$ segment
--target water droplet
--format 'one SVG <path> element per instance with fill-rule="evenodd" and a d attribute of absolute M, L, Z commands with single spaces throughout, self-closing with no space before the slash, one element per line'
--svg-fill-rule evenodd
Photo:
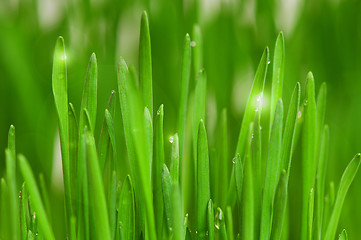
<path fill-rule="evenodd" d="M 236 162 L 236 158 L 233 158 L 232 161 L 233 164 L 237 163 Z"/>
<path fill-rule="evenodd" d="M 196 46 L 196 42 L 195 41 L 191 41 L 190 45 L 191 47 L 195 47 Z"/>
<path fill-rule="evenodd" d="M 111 94 L 115 94 L 115 90 L 113 90 L 112 89 Z"/>
<path fill-rule="evenodd" d="M 195 234 L 198 234 L 198 230 L 197 231 L 196 229 Z"/>
<path fill-rule="evenodd" d="M 218 229 L 219 231 L 220 228 L 218 224 L 215 224 L 216 229 Z"/>
<path fill-rule="evenodd" d="M 300 110 L 297 115 L 298 118 L 301 118 L 302 116 L 302 112 Z"/>
<path fill-rule="evenodd" d="M 161 113 L 161 111 L 159 109 L 157 112 L 157 115 L 160 115 Z"/>
<path fill-rule="evenodd" d="M 172 227 L 171 228 L 170 226 L 169 231 L 173 232 L 171 231 L 173 230 Z"/>
<path fill-rule="evenodd" d="M 172 135 L 169 139 L 169 142 L 172 143 L 174 142 L 174 139 Z"/>
<path fill-rule="evenodd" d="M 268 60 L 267 64 L 270 64 L 270 60 Z"/>
<path fill-rule="evenodd" d="M 207 230 L 206 232 L 206 236 L 210 235 L 209 234 Z"/>
<path fill-rule="evenodd" d="M 262 126 L 261 127 L 260 125 L 259 130 L 262 130 Z"/>
<path fill-rule="evenodd" d="M 307 106 L 308 105 L 308 101 L 307 98 L 304 102 L 304 106 Z"/>
<path fill-rule="evenodd" d="M 65 61 L 67 58 L 66 54 L 64 54 L 60 56 L 61 59 Z"/>
<path fill-rule="evenodd" d="M 254 134 L 252 134 L 251 138 L 253 139 L 254 138 Z"/>

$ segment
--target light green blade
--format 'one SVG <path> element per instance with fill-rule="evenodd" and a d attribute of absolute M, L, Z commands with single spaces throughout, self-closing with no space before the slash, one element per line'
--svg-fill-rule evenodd
<path fill-rule="evenodd" d="M 173 226 L 173 240 L 184 240 L 185 238 L 185 232 L 183 211 L 183 207 L 181 195 L 179 185 L 175 184 L 173 184 L 171 195 L 172 212 Z"/>
<path fill-rule="evenodd" d="M 336 197 L 332 212 L 325 235 L 325 240 L 329 240 L 334 239 L 336 232 L 338 223 L 342 208 L 344 200 L 346 196 L 348 190 L 357 172 L 360 165 L 361 157 L 361 156 L 358 152 L 348 165 L 345 170 L 342 176 L 339 188 Z"/>
<path fill-rule="evenodd" d="M 228 240 L 227 231 L 225 223 L 225 218 L 222 210 L 218 206 L 217 211 L 215 218 L 215 226 L 217 230 L 218 239 L 223 240 Z"/>
<path fill-rule="evenodd" d="M 55 104 L 57 111 L 58 118 L 61 147 L 63 170 L 63 175 L 65 192 L 66 206 L 67 215 L 68 217 L 72 216 L 71 194 L 69 158 L 69 136 L 68 113 L 68 106 L 67 83 L 67 72 L 66 57 L 64 40 L 61 36 L 57 40 L 54 52 L 53 64 L 52 79 L 52 87 Z"/>
<path fill-rule="evenodd" d="M 198 239 L 207 239 L 206 233 L 207 229 L 207 208 L 208 202 L 210 198 L 209 172 L 209 160 L 208 145 L 206 129 L 202 118 L 199 122 L 198 134 L 197 149 L 197 166 L 198 164 L 197 171 L 198 169 L 197 178 L 197 221 L 198 235 Z"/>
<path fill-rule="evenodd" d="M 20 207 L 20 224 L 21 234 L 22 240 L 26 240 L 27 238 L 27 233 L 28 229 L 27 224 L 27 216 L 26 214 L 28 210 L 28 201 L 27 190 L 25 186 L 25 183 L 23 183 L 21 190 L 20 196 L 21 200 Z"/>
<path fill-rule="evenodd" d="M 279 180 L 280 172 L 281 158 L 280 160 L 282 138 L 283 120 L 283 104 L 281 98 L 277 104 L 275 115 L 271 132 L 270 143 L 268 151 L 268 158 L 266 168 L 264 188 L 262 204 L 260 239 L 265 240 L 269 239 L 272 224 L 272 220 L 273 204 L 276 188 Z"/>
<path fill-rule="evenodd" d="M 339 240 L 348 240 L 347 233 L 345 229 L 344 228 L 339 236 Z"/>
<path fill-rule="evenodd" d="M 282 32 L 280 32 L 278 36 L 276 41 L 273 62 L 272 87 L 271 97 L 270 110 L 270 128 L 271 130 L 275 110 L 278 99 L 282 98 L 283 83 L 284 77 L 285 54 L 284 37 Z"/>
<path fill-rule="evenodd" d="M 140 32 L 139 49 L 139 70 L 140 88 L 142 92 L 144 102 L 144 106 L 148 108 L 152 117 L 153 117 L 153 100 L 152 77 L 152 70 L 151 49 L 151 45 L 149 27 L 149 22 L 147 12 L 144 11 L 141 18 Z"/>
<path fill-rule="evenodd" d="M 145 147 L 149 164 L 149 168 L 151 180 L 153 176 L 152 174 L 153 156 L 153 148 L 155 148 L 155 146 L 153 146 L 153 122 L 151 114 L 149 111 L 149 110 L 146 106 L 144 109 L 144 125 L 145 137 L 145 141 L 146 147 Z"/>
<path fill-rule="evenodd" d="M 173 185 L 171 176 L 168 169 L 166 165 L 164 163 L 162 170 L 162 188 L 164 207 L 164 212 L 166 219 L 165 223 L 167 228 L 168 233 L 171 233 L 173 226 L 172 209 L 174 207 L 179 207 L 177 206 L 172 206 L 171 197 L 172 191 L 172 187 Z"/>
<path fill-rule="evenodd" d="M 207 215 L 208 233 L 208 238 L 209 240 L 213 240 L 215 239 L 214 226 L 214 211 L 213 202 L 211 198 L 208 203 L 207 210 Z"/>
<path fill-rule="evenodd" d="M 175 135 L 174 135 L 170 138 L 171 148 L 171 152 L 170 169 L 170 173 L 172 178 L 172 182 L 175 184 L 179 184 L 180 180 L 180 157 L 179 140 L 177 132 Z"/>
<path fill-rule="evenodd" d="M 233 223 L 232 208 L 229 206 L 227 206 L 226 211 L 226 219 L 227 233 L 228 239 L 234 239 L 233 227 Z M 252 231 L 253 229 L 254 228 L 250 229 Z"/>
<path fill-rule="evenodd" d="M 317 164 L 315 151 L 316 137 L 316 110 L 314 82 L 314 78 L 311 72 L 307 75 L 306 90 L 306 94 L 304 102 L 304 116 L 302 144 L 302 176 L 303 180 L 302 189 L 302 226 L 301 231 L 302 240 L 307 239 L 307 223 L 308 201 L 309 193 L 310 189 L 314 186 L 315 173 Z"/>
<path fill-rule="evenodd" d="M 153 200 L 155 216 L 155 220 L 158 239 L 162 239 L 163 223 L 163 204 L 162 181 L 162 169 L 164 162 L 164 139 L 163 130 L 164 112 L 163 105 L 160 105 L 155 118 L 155 125 L 154 148 L 154 156 L 152 176 L 153 184 Z M 170 213 L 170 208 L 168 211 L 168 218 Z M 170 187 L 168 185 L 168 191 Z"/>
<path fill-rule="evenodd" d="M 18 157 L 18 161 L 22 175 L 28 187 L 29 195 L 31 197 L 32 201 L 32 205 L 33 209 L 36 213 L 41 233 L 45 238 L 51 240 L 55 240 L 55 237 L 51 226 L 47 216 L 45 210 L 36 181 L 33 174 L 30 166 L 26 159 L 23 155 L 19 155 Z"/>
<path fill-rule="evenodd" d="M 180 94 L 180 101 L 178 117 L 178 124 L 179 146 L 179 156 L 180 162 L 179 166 L 180 172 L 179 176 L 181 176 L 182 167 L 183 151 L 184 140 L 185 126 L 187 115 L 188 99 L 189 85 L 191 66 L 191 52 L 190 39 L 189 34 L 186 34 L 184 41 L 183 55 L 182 64 L 181 87 Z"/>

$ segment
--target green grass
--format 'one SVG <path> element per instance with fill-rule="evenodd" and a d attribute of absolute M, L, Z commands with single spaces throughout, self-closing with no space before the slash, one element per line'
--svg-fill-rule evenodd
<path fill-rule="evenodd" d="M 240 129 L 236 129 L 230 123 L 228 109 L 222 107 L 217 111 L 216 130 L 211 125 L 210 94 L 207 88 L 208 80 L 203 64 L 204 43 L 201 26 L 194 25 L 192 36 L 185 34 L 181 64 L 179 104 L 175 110 L 161 104 L 157 112 L 153 115 L 153 85 L 151 44 L 150 25 L 147 13 L 143 12 L 140 25 L 139 69 L 127 65 L 125 59 L 120 57 L 117 70 L 117 90 L 111 92 L 107 106 L 99 111 L 98 96 L 98 63 L 95 53 L 91 55 L 87 70 L 78 115 L 68 97 L 67 60 L 64 39 L 60 36 L 56 42 L 53 61 L 52 88 L 58 120 L 63 171 L 65 214 L 59 217 L 66 228 L 64 235 L 68 239 L 176 239 L 207 239 L 212 240 L 255 239 L 268 240 L 289 239 L 287 235 L 297 216 L 300 230 L 298 239 L 336 239 L 341 211 L 349 188 L 358 170 L 361 159 L 360 154 L 356 154 L 344 171 L 336 193 L 332 182 L 326 195 L 326 180 L 329 146 L 329 127 L 325 123 L 327 85 L 322 83 L 316 100 L 314 76 L 310 72 L 307 76 L 306 88 L 302 90 L 299 82 L 295 86 L 288 104 L 283 100 L 285 61 L 285 46 L 283 32 L 277 37 L 273 57 L 272 68 L 269 68 L 270 50 L 266 47 L 261 57 L 245 107 Z M 6 165 L 6 175 L 1 180 L 1 205 L 0 236 L 5 239 L 54 239 L 57 226 L 51 220 L 58 217 L 51 206 L 48 194 L 50 189 L 43 175 L 39 174 L 39 182 L 25 157 L 20 154 L 16 158 L 15 141 L 15 128 L 11 125 L 8 136 L 8 145 L 5 151 Z M 297 206 L 303 213 L 299 216 L 290 215 L 289 207 L 295 204 L 292 190 L 289 183 L 293 176 L 292 159 L 300 155 L 302 172 L 298 188 L 301 201 Z M 167 112 L 175 111 L 178 115 L 175 122 L 176 130 L 171 136 L 168 144 L 164 129 L 168 123 Z M 270 95 L 266 91 L 268 69 L 272 69 L 270 110 L 264 107 L 265 97 Z M 104 113 L 100 134 L 96 136 L 98 112 Z M 239 137 L 237 142 L 229 140 L 234 130 Z M 347 239 L 347 232 L 343 229 L 339 239 Z M 128 165 L 125 179 L 120 178 Z M 262 124 L 271 126 L 262 130 Z M 22 176 L 16 176 L 19 168 Z M 18 194 L 21 189 L 20 200 Z"/>

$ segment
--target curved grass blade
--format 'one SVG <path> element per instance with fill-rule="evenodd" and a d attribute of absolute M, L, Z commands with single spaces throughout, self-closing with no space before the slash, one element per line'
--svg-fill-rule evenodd
<path fill-rule="evenodd" d="M 328 226 L 328 223 L 330 219 L 333 208 L 334 203 L 335 199 L 335 191 L 334 182 L 331 181 L 329 184 L 329 190 L 326 196 L 325 195 L 324 209 L 322 229 L 322 236 L 323 238 L 325 234 Z"/>
<path fill-rule="evenodd" d="M 328 125 L 325 125 L 323 129 L 321 141 L 318 161 L 318 165 L 316 177 L 316 230 L 315 230 L 317 237 L 317 239 L 321 239 L 321 235 L 323 222 L 324 206 L 324 192 L 325 180 L 327 164 L 329 144 L 329 130 Z"/>
<path fill-rule="evenodd" d="M 271 129 L 273 121 L 274 115 L 275 110 L 278 99 L 282 98 L 283 83 L 284 77 L 285 54 L 284 37 L 282 32 L 280 32 L 278 36 L 276 41 L 274 55 L 273 64 L 272 85 L 271 99 L 270 108 L 270 129 Z"/>
<path fill-rule="evenodd" d="M 239 154 L 237 154 L 233 161 L 234 161 L 234 174 L 235 184 L 237 196 L 238 201 L 240 204 L 242 199 L 243 183 L 243 179 L 244 175 L 243 171 L 243 164 L 241 160 L 241 158 Z"/>
<path fill-rule="evenodd" d="M 155 217 L 156 228 L 157 234 L 158 239 L 162 239 L 163 223 L 163 213 L 164 215 L 163 206 L 162 179 L 162 169 L 164 162 L 164 141 L 163 130 L 164 112 L 163 105 L 160 105 L 155 120 L 155 126 L 154 149 L 154 158 L 152 175 L 153 185 L 153 197 Z M 168 216 L 169 218 L 170 209 L 168 209 Z"/>
<path fill-rule="evenodd" d="M 254 120 L 255 112 L 256 110 L 261 111 L 262 106 L 261 105 L 263 94 L 264 85 L 266 76 L 269 59 L 269 51 L 268 46 L 264 51 L 257 69 L 252 88 L 250 95 L 248 99 L 243 119 L 237 145 L 236 153 L 239 153 L 243 158 L 249 124 Z"/>
<path fill-rule="evenodd" d="M 208 238 L 209 240 L 213 240 L 215 239 L 214 232 L 214 211 L 213 202 L 211 198 L 208 203 L 207 210 L 207 214 L 208 232 Z"/>
<path fill-rule="evenodd" d="M 309 72 L 307 77 L 306 88 L 306 94 L 304 102 L 304 117 L 302 151 L 302 166 L 303 188 L 302 193 L 303 191 L 302 218 L 301 239 L 307 239 L 307 223 L 308 201 L 309 193 L 310 189 L 314 186 L 315 173 L 317 164 L 315 151 L 316 137 L 316 110 L 314 82 L 314 78 L 311 72 Z"/>
<path fill-rule="evenodd" d="M 57 109 L 61 147 L 63 170 L 64 182 L 66 205 L 67 216 L 69 219 L 72 215 L 71 194 L 70 174 L 69 151 L 69 136 L 68 113 L 68 106 L 67 83 L 67 70 L 65 49 L 64 40 L 61 36 L 57 40 L 54 52 L 53 64 L 52 79 L 52 87 L 56 109 Z"/>
<path fill-rule="evenodd" d="M 15 128 L 12 124 L 9 129 L 8 136 L 8 149 L 5 150 L 6 170 L 6 178 L 8 185 L 8 189 L 9 193 L 8 197 L 9 201 L 9 211 L 10 213 L 9 218 L 11 223 L 10 226 L 10 232 L 13 240 L 19 240 L 19 221 L 18 198 L 18 193 L 16 185 L 16 160 L 15 137 Z"/>
<path fill-rule="evenodd" d="M 309 194 L 308 205 L 307 223 L 307 238 L 308 240 L 312 240 L 313 223 L 314 209 L 314 191 L 312 187 Z"/>
<path fill-rule="evenodd" d="M 120 234 L 121 238 L 119 239 L 135 239 L 135 215 L 134 194 L 133 187 L 131 179 L 129 175 L 128 175 L 124 181 L 120 195 L 118 206 L 118 229 L 120 230 Z"/>
<path fill-rule="evenodd" d="M 287 202 L 287 187 L 288 183 L 287 174 L 285 170 L 282 170 L 280 178 L 277 187 L 274 203 L 273 219 L 272 223 L 271 240 L 280 240 L 282 236 L 283 224 L 285 217 L 285 213 Z"/>
<path fill-rule="evenodd" d="M 317 140 L 316 147 L 316 157 L 319 157 L 320 151 L 319 151 L 323 128 L 324 124 L 326 109 L 327 89 L 327 83 L 323 82 L 319 90 L 317 98 L 316 113 L 316 124 L 317 122 L 316 131 L 316 142 Z"/>
<path fill-rule="evenodd" d="M 348 190 L 357 172 L 360 165 L 361 156 L 358 152 L 348 165 L 345 170 L 342 176 L 339 188 L 336 197 L 332 212 L 325 235 L 325 240 L 329 240 L 334 239 L 336 233 L 338 222 L 341 212 L 344 200 L 346 196 Z"/>
<path fill-rule="evenodd" d="M 344 228 L 339 236 L 339 240 L 348 240 L 347 233 L 345 229 Z"/>
<path fill-rule="evenodd" d="M 47 216 L 48 216 L 49 221 L 50 223 L 52 218 L 51 211 L 50 202 L 45 180 L 43 173 L 40 173 L 39 175 L 39 179 L 40 191 L 43 201 Z"/>
<path fill-rule="evenodd" d="M 253 180 L 252 157 L 252 141 L 254 125 L 252 121 L 249 126 L 248 135 L 246 145 L 247 143 L 246 149 L 244 167 L 243 196 L 242 206 L 240 206 L 242 209 L 242 229 L 243 239 L 248 239 L 252 240 L 256 237 L 254 236 L 255 230 L 254 204 L 254 195 Z M 228 224 L 227 226 L 228 232 L 230 227 Z M 231 238 L 229 235 L 229 239 L 233 239 L 233 233 Z M 228 208 L 227 213 L 228 215 Z"/>
<path fill-rule="evenodd" d="M 144 214 L 147 220 L 147 224 L 145 225 L 143 219 L 145 218 L 141 215 L 137 215 L 140 220 L 140 227 L 136 229 L 142 229 L 146 226 L 149 239 L 155 240 L 157 239 L 155 227 L 151 186 L 150 181 L 149 160 L 144 150 L 146 145 L 145 141 L 144 118 L 143 108 L 142 107 L 140 97 L 137 92 L 135 84 L 129 77 L 129 73 L 128 68 L 123 58 L 121 58 L 118 69 L 118 78 L 119 98 L 121 107 L 124 130 L 130 165 L 131 173 L 132 176 L 137 176 L 134 181 L 135 186 L 136 204 L 138 207 L 140 214 Z"/>
<path fill-rule="evenodd" d="M 152 72 L 151 49 L 151 45 L 149 27 L 149 22 L 147 12 L 144 11 L 141 17 L 140 33 L 139 48 L 139 70 L 140 88 L 143 94 L 144 106 L 148 108 L 152 117 L 153 117 L 153 101 L 152 78 Z"/>
<path fill-rule="evenodd" d="M 33 210 L 36 212 L 40 230 L 45 239 L 54 240 L 55 240 L 54 234 L 49 221 L 48 220 L 44 207 L 40 194 L 39 190 L 37 186 L 36 181 L 33 174 L 30 166 L 27 161 L 23 155 L 19 155 L 18 160 L 21 172 L 24 179 L 28 187 L 29 195 L 31 197 Z"/>
<path fill-rule="evenodd" d="M 76 182 L 78 178 L 77 175 L 77 168 L 78 146 L 78 135 L 79 131 L 78 127 L 78 123 L 74 107 L 72 103 L 69 103 L 68 108 L 68 112 L 69 134 L 69 172 L 71 188 L 71 194 L 72 196 L 76 196 L 77 186 Z M 72 209 L 76 209 L 75 199 L 72 199 Z"/>
<path fill-rule="evenodd" d="M 220 152 L 221 156 L 218 162 L 218 171 L 219 175 L 217 181 L 216 179 L 218 197 L 216 198 L 219 199 L 219 204 L 222 208 L 226 207 L 227 200 L 227 196 L 229 180 L 229 172 L 228 167 L 229 169 L 228 136 L 228 123 L 227 110 L 223 108 L 221 116 L 221 148 Z"/>
<path fill-rule="evenodd" d="M 171 176 L 167 167 L 164 163 L 163 165 L 162 172 L 162 187 L 164 207 L 164 211 L 166 219 L 166 225 L 168 233 L 172 232 L 173 227 L 172 210 L 173 207 L 178 207 L 177 205 L 172 206 L 171 198 L 172 186 L 173 185 Z"/>
<path fill-rule="evenodd" d="M 198 169 L 197 178 L 197 221 L 198 235 L 198 239 L 206 239 L 207 221 L 207 208 L 208 202 L 210 198 L 209 173 L 209 161 L 208 146 L 206 129 L 202 118 L 199 122 L 198 134 L 197 149 L 197 166 L 198 164 L 197 171 Z"/>
<path fill-rule="evenodd" d="M 288 110 L 283 137 L 281 157 L 281 166 L 283 169 L 287 169 L 287 183 L 289 176 L 291 167 L 293 151 L 293 147 L 294 145 L 296 132 L 297 122 L 297 118 L 299 110 L 300 96 L 301 94 L 300 83 L 297 83 L 295 87 L 291 98 L 290 103 Z"/>
<path fill-rule="evenodd" d="M 262 192 L 264 181 L 264 174 L 265 164 L 262 160 L 262 147 L 261 149 L 262 135 L 260 121 L 261 121 L 260 117 L 259 112 L 256 112 L 254 123 L 253 135 L 252 144 L 252 168 L 253 174 L 252 172 L 253 177 L 254 207 L 254 223 L 255 233 L 260 233 L 260 224 L 259 226 L 260 221 L 262 201 Z"/>
<path fill-rule="evenodd" d="M 226 240 L 228 239 L 226 226 L 225 223 L 224 215 L 222 210 L 218 206 L 217 211 L 215 218 L 215 226 L 218 231 L 219 238 L 218 239 L 222 240 Z"/>
<path fill-rule="evenodd" d="M 179 140 L 177 132 L 175 135 L 170 138 L 170 141 L 172 145 L 171 149 L 170 172 L 172 179 L 173 184 L 179 184 L 180 178 L 180 157 Z"/>
<path fill-rule="evenodd" d="M 184 240 L 185 238 L 185 232 L 183 212 L 183 208 L 182 199 L 180 191 L 179 185 L 175 184 L 173 184 L 171 195 L 171 202 L 173 206 L 172 209 L 173 229 L 173 240 Z"/>
<path fill-rule="evenodd" d="M 86 140 L 87 171 L 89 178 L 88 177 L 89 195 L 89 202 L 91 207 L 92 205 L 91 212 L 92 220 L 94 224 L 95 228 L 95 238 L 100 239 L 111 239 L 108 214 L 106 200 L 103 185 L 96 149 L 95 141 L 92 133 L 85 128 L 84 132 L 84 136 Z"/>
<path fill-rule="evenodd" d="M 190 39 L 189 34 L 186 34 L 184 41 L 183 55 L 182 64 L 181 87 L 180 94 L 180 101 L 178 117 L 178 123 L 179 145 L 179 157 L 180 161 L 179 166 L 180 172 L 179 176 L 181 176 L 182 166 L 183 152 L 184 138 L 186 118 L 187 114 L 188 100 L 189 85 L 191 66 L 191 50 Z M 173 181 L 174 183 L 174 178 Z"/>
<path fill-rule="evenodd" d="M 270 236 L 273 207 L 273 204 L 276 188 L 279 180 L 281 160 L 280 158 L 281 150 L 282 137 L 283 121 L 283 104 L 281 99 L 278 99 L 277 105 L 271 133 L 267 164 L 266 168 L 264 188 L 262 204 L 260 239 L 264 240 L 269 238 Z"/>

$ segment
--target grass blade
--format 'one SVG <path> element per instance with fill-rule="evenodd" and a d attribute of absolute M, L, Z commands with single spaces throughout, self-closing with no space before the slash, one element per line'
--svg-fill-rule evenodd
<path fill-rule="evenodd" d="M 228 239 L 234 239 L 233 227 L 233 223 L 232 210 L 230 206 L 227 206 L 226 211 L 227 215 L 226 213 L 226 217 L 227 233 Z"/>
<path fill-rule="evenodd" d="M 172 232 L 173 226 L 172 211 L 172 207 L 179 207 L 177 206 L 172 206 L 171 198 L 172 186 L 173 185 L 171 176 L 168 169 L 166 165 L 164 163 L 162 170 L 162 187 L 164 207 L 164 211 L 166 219 L 166 225 L 168 233 Z"/>
<path fill-rule="evenodd" d="M 105 195 L 103 186 L 102 177 L 97 156 L 95 141 L 91 131 L 84 131 L 84 136 L 86 139 L 86 149 L 87 163 L 87 167 L 89 190 L 89 202 L 91 207 L 92 205 L 91 211 L 92 221 L 94 222 L 94 226 L 96 226 L 95 233 L 95 238 L 100 239 L 111 239 L 108 214 Z"/>
<path fill-rule="evenodd" d="M 317 117 L 316 124 L 317 122 L 316 131 L 316 141 L 317 139 L 316 148 L 316 154 L 320 154 L 319 150 L 320 146 L 320 142 L 321 140 L 324 123 L 326 111 L 327 88 L 327 85 L 324 81 L 321 86 L 319 90 L 317 98 L 316 113 L 316 119 Z M 319 157 L 318 155 L 315 157 Z"/>
<path fill-rule="evenodd" d="M 221 156 L 218 162 L 217 172 L 218 174 L 216 182 L 217 186 L 217 199 L 221 207 L 225 209 L 227 201 L 227 196 L 229 180 L 229 172 L 228 167 L 229 169 L 228 138 L 228 123 L 227 110 L 223 108 L 221 116 L 221 141 L 221 148 L 220 152 Z"/>
<path fill-rule="evenodd" d="M 321 239 L 322 227 L 323 223 L 324 205 L 324 191 L 326 172 L 328 155 L 329 143 L 329 130 L 328 125 L 325 125 L 323 130 L 322 135 L 319 154 L 316 181 L 316 230 L 315 230 L 317 237 L 317 239 Z"/>
<path fill-rule="evenodd" d="M 309 194 L 308 205 L 307 223 L 307 238 L 308 240 L 312 240 L 313 223 L 314 211 L 314 191 L 312 187 Z"/>
<path fill-rule="evenodd" d="M 261 119 L 260 118 L 259 112 L 256 112 L 254 123 L 253 135 L 252 144 L 252 167 L 254 199 L 254 223 L 255 233 L 260 233 L 260 224 L 259 226 L 261 216 L 262 198 L 262 192 L 264 181 L 264 174 L 265 164 L 262 160 L 262 150 L 261 146 L 262 138 L 262 128 L 260 124 Z"/>
<path fill-rule="evenodd" d="M 315 152 L 316 136 L 316 106 L 315 99 L 314 78 L 311 72 L 307 75 L 306 90 L 306 94 L 304 102 L 304 117 L 302 151 L 302 163 L 303 191 L 302 218 L 302 230 L 301 235 L 303 240 L 307 238 L 307 222 L 308 200 L 310 190 L 314 185 L 315 173 L 317 164 Z"/>
<path fill-rule="evenodd" d="M 175 135 L 170 138 L 170 143 L 172 144 L 171 149 L 170 172 L 172 179 L 173 184 L 179 184 L 180 180 L 180 157 L 179 140 L 177 132 Z"/>
<path fill-rule="evenodd" d="M 277 184 L 279 180 L 281 159 L 280 158 L 282 138 L 283 118 L 283 104 L 281 98 L 279 101 L 278 99 L 275 115 L 271 132 L 270 142 L 267 162 L 266 171 L 262 204 L 261 223 L 261 232 L 260 239 L 263 240 L 269 239 L 270 236 L 273 206 L 273 203 Z"/>
<path fill-rule="evenodd" d="M 282 236 L 283 224 L 285 217 L 285 213 L 287 202 L 287 187 L 288 183 L 287 180 L 287 175 L 285 170 L 282 170 L 280 178 L 277 187 L 275 198 L 273 219 L 272 223 L 271 240 L 280 240 Z"/>
<path fill-rule="evenodd" d="M 27 230 L 28 232 L 27 223 L 27 215 L 26 215 L 28 204 L 27 190 L 25 186 L 25 183 L 23 183 L 21 190 L 21 196 L 20 194 L 21 199 L 20 212 L 20 225 L 22 240 L 26 240 L 27 238 Z"/>
<path fill-rule="evenodd" d="M 8 186 L 9 196 L 8 194 L 9 202 L 9 209 L 10 214 L 9 216 L 11 224 L 10 232 L 13 240 L 19 239 L 19 222 L 18 197 L 18 193 L 16 183 L 16 160 L 15 137 L 15 128 L 12 124 L 9 129 L 8 136 L 8 149 L 5 150 L 6 170 L 6 178 Z"/>
<path fill-rule="evenodd" d="M 299 110 L 300 97 L 301 93 L 300 85 L 298 82 L 295 87 L 291 98 L 288 112 L 283 137 L 281 157 L 281 166 L 283 169 L 287 169 L 287 183 L 289 177 L 291 166 L 294 145 L 296 132 L 297 122 L 297 118 Z"/>
<path fill-rule="evenodd" d="M 69 103 L 68 108 L 69 133 L 69 169 L 70 173 L 69 173 L 71 185 L 71 194 L 72 196 L 76 196 L 77 192 L 77 184 L 75 184 L 77 177 L 77 168 L 78 146 L 78 135 L 79 131 L 78 127 L 78 123 L 74 107 L 72 103 Z M 76 205 L 74 199 L 72 202 L 72 209 L 76 209 Z"/>
<path fill-rule="evenodd" d="M 173 205 L 172 209 L 173 229 L 173 240 L 184 240 L 185 238 L 185 232 L 183 212 L 183 208 L 182 199 L 180 191 L 179 185 L 175 184 L 173 184 L 171 195 L 171 204 Z"/>
<path fill-rule="evenodd" d="M 348 190 L 357 172 L 360 165 L 361 156 L 358 152 L 348 165 L 345 170 L 342 176 L 339 188 L 336 197 L 332 212 L 325 235 L 325 240 L 329 240 L 334 239 L 336 233 L 338 222 L 341 212 L 344 200 L 346 196 Z"/>
<path fill-rule="evenodd" d="M 344 228 L 339 236 L 339 240 L 348 240 L 347 233 L 345 229 Z"/>
<path fill-rule="evenodd" d="M 235 184 L 237 196 L 238 201 L 241 205 L 243 186 L 243 179 L 244 175 L 243 170 L 243 164 L 241 160 L 241 158 L 239 154 L 237 154 L 233 161 L 234 161 L 234 174 Z"/>
<path fill-rule="evenodd" d="M 7 217 L 9 214 L 8 207 L 9 203 L 9 199 L 7 198 L 8 194 L 8 187 L 4 178 L 1 178 L 1 196 L 0 201 L 1 199 L 0 206 L 0 210 L 2 214 L 1 213 L 0 226 L 0 237 L 4 239 L 8 239 L 10 234 L 9 231 L 10 225 L 9 227 L 9 222 L 7 221 Z"/>
<path fill-rule="evenodd" d="M 32 206 L 35 212 L 36 212 L 40 230 L 45 239 L 54 240 L 55 240 L 54 234 L 49 221 L 48 220 L 44 207 L 40 194 L 39 190 L 37 186 L 36 181 L 33 174 L 30 166 L 27 161 L 23 155 L 19 155 L 18 160 L 21 172 L 24 179 L 28 187 L 29 195 L 30 197 L 31 195 L 32 202 Z M 66 114 L 67 116 L 67 111 Z"/>
<path fill-rule="evenodd" d="M 202 119 L 199 122 L 198 134 L 197 149 L 197 163 L 198 167 L 197 180 L 197 217 L 198 239 L 206 239 L 207 222 L 206 218 L 207 214 L 207 208 L 208 202 L 210 198 L 209 173 L 209 157 L 208 148 L 207 135 L 204 123 Z"/>
<path fill-rule="evenodd" d="M 152 72 L 151 49 L 151 45 L 149 27 L 149 22 L 147 13 L 144 11 L 141 18 L 140 32 L 139 49 L 139 70 L 140 88 L 142 91 L 144 103 L 144 106 L 148 108 L 152 117 L 153 117 L 153 101 L 152 78 Z"/>
<path fill-rule="evenodd" d="M 152 117 L 147 107 L 145 107 L 144 110 L 144 123 L 145 137 L 146 151 L 149 161 L 150 180 L 152 179 L 153 156 L 153 148 L 156 148 L 156 146 L 153 146 L 153 122 Z"/>
<path fill-rule="evenodd" d="M 47 215 L 48 217 L 50 223 L 52 218 L 51 211 L 50 202 L 45 180 L 44 176 L 41 172 L 39 175 L 39 179 L 40 191 L 44 205 L 46 212 Z"/>
<path fill-rule="evenodd" d="M 208 203 L 207 211 L 207 215 L 208 231 L 208 239 L 210 240 L 214 240 L 215 236 L 214 235 L 214 211 L 213 202 L 211 198 Z"/>
<path fill-rule="evenodd" d="M 164 141 L 163 130 L 164 112 L 163 105 L 160 105 L 155 120 L 155 126 L 154 149 L 154 158 L 152 175 L 153 185 L 153 201 L 154 207 L 156 228 L 157 234 L 158 239 L 162 239 L 163 223 L 163 207 L 164 207 L 163 203 L 162 182 L 162 169 L 164 162 Z M 169 217 L 170 209 L 169 209 L 167 218 Z"/>
<path fill-rule="evenodd" d="M 61 36 L 57 40 L 54 52 L 53 64 L 52 79 L 52 87 L 56 109 L 57 109 L 61 147 L 63 170 L 66 205 L 67 216 L 69 220 L 72 215 L 71 194 L 70 172 L 69 153 L 69 139 L 68 106 L 67 83 L 67 72 L 66 57 L 64 40 Z"/>
<path fill-rule="evenodd" d="M 187 114 L 188 100 L 189 85 L 191 66 L 191 52 L 190 39 L 189 34 L 186 34 L 184 41 L 183 55 L 182 64 L 181 87 L 180 94 L 180 101 L 178 117 L 178 123 L 179 145 L 179 156 L 180 162 L 179 166 L 180 172 L 179 176 L 181 176 L 182 166 L 183 152 L 184 138 L 186 118 Z M 174 183 L 174 178 L 173 181 Z"/>
<path fill-rule="evenodd" d="M 248 99 L 246 107 L 243 118 L 240 132 L 237 145 L 236 153 L 239 153 L 243 158 L 249 124 L 254 120 L 255 113 L 257 108 L 257 111 L 261 111 L 262 106 L 261 105 L 263 94 L 264 85 L 266 76 L 269 59 L 269 50 L 267 47 L 264 51 L 257 69 L 252 88 L 250 95 Z"/>
<path fill-rule="evenodd" d="M 275 110 L 278 99 L 282 98 L 283 82 L 284 76 L 285 54 L 284 37 L 282 32 L 280 32 L 278 36 L 276 41 L 274 55 L 273 64 L 272 85 L 271 99 L 270 108 L 270 129 L 272 126 L 274 115 Z"/>
<path fill-rule="evenodd" d="M 190 44 L 192 45 L 193 59 L 193 69 L 195 76 L 196 77 L 198 73 L 203 67 L 203 41 L 201 29 L 199 25 L 197 24 L 193 26 L 192 33 L 192 41 Z"/>
<path fill-rule="evenodd" d="M 135 215 L 134 194 L 133 187 L 131 179 L 129 175 L 128 175 L 124 181 L 120 195 L 118 206 L 118 230 L 120 230 L 121 235 L 120 233 L 121 238 L 119 239 L 135 239 Z"/>

